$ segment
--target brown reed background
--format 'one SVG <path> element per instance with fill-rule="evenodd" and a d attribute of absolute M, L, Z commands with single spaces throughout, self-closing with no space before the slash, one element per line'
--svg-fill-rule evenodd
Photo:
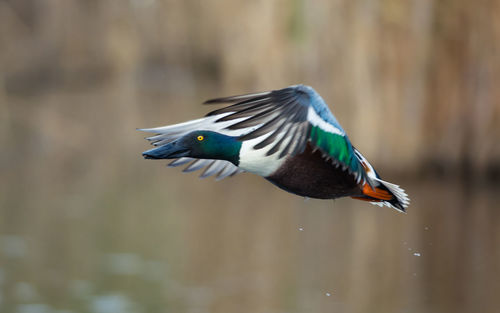
<path fill-rule="evenodd" d="M 122 1 L 4 0 L 0 2 L 0 238 L 0 312 L 14 312 L 262 312 L 495 312 L 500 305 L 499 251 L 500 99 L 500 1 L 430 0 L 368 0 L 182 1 L 138 0 Z M 333 201 L 304 200 L 282 192 L 263 180 L 246 173 L 217 183 L 163 167 L 163 162 L 143 161 L 139 153 L 149 147 L 135 128 L 164 125 L 199 117 L 214 108 L 198 104 L 212 97 L 280 88 L 299 83 L 313 86 L 328 103 L 354 143 L 388 180 L 404 185 L 414 200 L 406 216 L 348 199 Z"/>

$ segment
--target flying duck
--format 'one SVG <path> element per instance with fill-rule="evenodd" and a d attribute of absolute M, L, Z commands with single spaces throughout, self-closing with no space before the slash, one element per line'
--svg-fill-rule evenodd
<path fill-rule="evenodd" d="M 216 176 L 217 180 L 246 171 L 259 175 L 285 191 L 304 197 L 323 199 L 333 199 L 347 196 L 381 206 L 389 206 L 403 213 L 409 204 L 409 197 L 399 186 L 382 180 L 373 167 L 351 143 L 345 132 L 319 94 L 311 86 L 295 85 L 283 89 L 207 100 L 205 104 L 225 103 L 230 105 L 210 112 L 203 118 L 166 126 L 138 130 L 155 133 L 155 135 L 147 138 L 156 147 L 141 154 L 147 159 L 175 159 L 168 165 L 174 167 L 190 163 L 183 172 L 189 172 L 205 168 L 200 177 Z"/>

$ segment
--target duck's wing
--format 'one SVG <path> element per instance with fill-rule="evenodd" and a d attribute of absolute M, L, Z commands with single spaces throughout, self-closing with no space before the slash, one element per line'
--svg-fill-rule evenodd
<path fill-rule="evenodd" d="M 277 154 L 279 158 L 303 152 L 308 142 L 321 151 L 325 159 L 353 174 L 359 180 L 366 179 L 366 174 L 359 162 L 354 155 L 353 148 L 344 131 L 318 93 L 309 86 L 297 85 L 278 90 L 213 99 L 205 102 L 206 104 L 227 103 L 234 103 L 229 106 L 210 112 L 203 118 L 177 124 L 140 130 L 156 134 L 147 138 L 154 146 L 161 146 L 177 139 L 185 134 L 195 130 L 207 130 L 214 131 L 231 136 L 236 136 L 243 141 L 256 139 L 253 149 L 266 149 L 266 156 Z M 210 160 L 187 158 L 180 158 L 171 162 L 168 166 L 179 166 L 192 162 L 183 170 L 189 172 L 206 167 L 201 177 L 206 177 L 217 174 L 218 179 L 234 175 L 244 171 L 231 163 L 221 160 Z"/>
<path fill-rule="evenodd" d="M 244 171 L 239 168 L 230 162 L 222 160 L 202 159 L 191 158 L 187 157 L 182 157 L 171 162 L 168 166 L 171 167 L 175 167 L 190 163 L 182 172 L 190 172 L 205 168 L 203 172 L 200 176 L 200 178 L 204 178 L 215 175 L 217 181 L 227 177 L 235 175 Z"/>
<path fill-rule="evenodd" d="M 243 141 L 259 138 L 253 148 L 258 149 L 267 148 L 266 155 L 278 154 L 279 158 L 304 152 L 308 142 L 321 151 L 325 159 L 353 174 L 358 181 L 366 180 L 366 174 L 355 154 L 349 139 L 340 125 L 318 93 L 312 87 L 298 85 L 268 92 L 213 99 L 204 103 L 235 103 L 229 106 L 210 112 L 205 118 L 218 117 L 214 123 L 227 123 L 224 129 L 228 131 L 243 131 L 239 138 Z"/>

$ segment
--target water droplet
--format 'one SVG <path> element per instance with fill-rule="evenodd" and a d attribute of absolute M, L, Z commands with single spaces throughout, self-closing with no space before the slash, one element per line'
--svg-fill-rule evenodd
<path fill-rule="evenodd" d="M 412 254 L 415 256 L 421 256 L 421 254 L 416 252 Z"/>
<path fill-rule="evenodd" d="M 331 293 L 327 292 L 324 294 L 328 297 L 331 296 Z"/>

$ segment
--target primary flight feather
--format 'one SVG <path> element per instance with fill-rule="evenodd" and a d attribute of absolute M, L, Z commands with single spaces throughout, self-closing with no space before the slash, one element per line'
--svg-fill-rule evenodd
<path fill-rule="evenodd" d="M 333 199 L 346 196 L 367 201 L 380 206 L 385 205 L 404 212 L 409 203 L 408 195 L 399 186 L 383 181 L 371 165 L 351 143 L 345 132 L 318 93 L 311 86 L 297 85 L 278 90 L 207 100 L 205 104 L 229 103 L 230 105 L 210 112 L 204 118 L 167 126 L 140 130 L 156 134 L 147 138 L 156 148 L 144 152 L 143 156 L 148 159 L 174 159 L 169 166 L 178 166 L 190 163 L 183 171 L 188 172 L 206 168 L 200 177 L 215 176 L 220 179 L 245 171 L 260 175 L 284 190 L 302 196 L 323 199 Z"/>

